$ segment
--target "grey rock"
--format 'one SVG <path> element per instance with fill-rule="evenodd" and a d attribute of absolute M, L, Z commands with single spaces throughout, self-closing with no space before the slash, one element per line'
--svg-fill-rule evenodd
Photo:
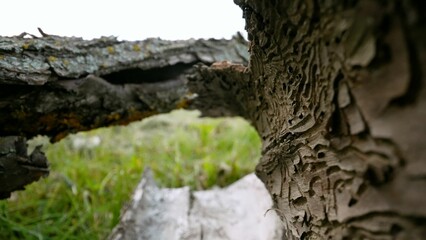
<path fill-rule="evenodd" d="M 261 181 L 253 174 L 248 175 L 226 188 L 192 192 L 188 187 L 172 189 L 168 188 L 159 188 L 155 183 L 149 169 L 144 172 L 142 179 L 134 192 L 131 203 L 125 207 L 120 221 L 111 234 L 108 239 L 113 240 L 131 240 L 135 239 L 146 240 L 162 239 L 179 240 L 207 239 L 256 240 L 276 240 L 283 239 L 283 232 L 284 228 L 276 212 L 267 210 L 272 209 L 272 201 L 269 194 Z"/>

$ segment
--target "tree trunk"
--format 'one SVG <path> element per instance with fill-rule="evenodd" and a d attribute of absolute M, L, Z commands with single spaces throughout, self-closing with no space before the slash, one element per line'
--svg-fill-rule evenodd
<path fill-rule="evenodd" d="M 351 1 L 322 1 L 304 0 L 286 1 L 234 0 L 244 11 L 250 43 L 250 62 L 247 68 L 226 63 L 218 64 L 211 69 L 204 69 L 201 75 L 213 79 L 214 85 L 223 89 L 214 89 L 216 96 L 226 96 L 222 106 L 251 120 L 263 140 L 262 157 L 256 169 L 257 175 L 262 179 L 272 196 L 278 213 L 286 225 L 289 239 L 424 239 L 426 235 L 426 150 L 423 140 L 426 135 L 426 97 L 423 72 L 426 68 L 426 44 L 424 9 L 421 1 L 373 1 L 369 0 Z M 193 89 L 203 89 L 203 84 L 192 84 Z M 201 94 L 200 100 L 209 97 Z"/>

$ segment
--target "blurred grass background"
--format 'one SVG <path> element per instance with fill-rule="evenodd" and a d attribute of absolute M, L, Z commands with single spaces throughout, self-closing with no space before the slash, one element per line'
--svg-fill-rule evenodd
<path fill-rule="evenodd" d="M 156 181 L 162 187 L 179 187 L 188 185 L 197 190 L 218 186 L 223 187 L 253 171 L 260 155 L 260 140 L 254 129 L 244 120 L 237 118 L 228 118 L 218 119 L 198 118 L 199 113 L 180 110 L 164 115 L 160 115 L 123 127 L 112 127 L 70 136 L 58 143 L 50 144 L 46 138 L 38 137 L 30 142 L 30 148 L 42 143 L 50 164 L 51 172 L 49 177 L 31 185 L 27 186 L 27 190 L 14 193 L 10 199 L 0 202 L 0 239 L 104 239 L 118 222 L 121 208 L 129 199 L 140 178 L 144 167 L 151 166 Z"/>

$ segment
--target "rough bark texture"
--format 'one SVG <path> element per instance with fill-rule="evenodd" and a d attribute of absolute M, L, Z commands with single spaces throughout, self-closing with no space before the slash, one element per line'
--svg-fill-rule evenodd
<path fill-rule="evenodd" d="M 151 39 L 136 42 L 118 41 L 114 37 L 96 39 L 88 41 L 78 38 L 67 38 L 42 33 L 43 37 L 39 38 L 26 34 L 15 37 L 0 37 L 0 149 L 4 149 L 0 154 L 0 199 L 8 197 L 10 193 L 39 178 L 39 173 L 48 173 L 47 162 L 40 168 L 28 168 L 26 145 L 22 137 L 30 138 L 40 134 L 50 136 L 52 142 L 58 141 L 70 133 L 119 124 L 126 124 L 155 114 L 169 111 L 177 108 L 188 107 L 197 94 L 189 92 L 187 85 L 187 74 L 197 75 L 195 65 L 200 64 L 212 64 L 213 62 L 227 60 L 243 63 L 248 61 L 247 42 L 239 35 L 230 40 L 204 40 L 166 41 L 159 39 Z M 13 141 L 19 146 L 20 150 L 15 152 Z"/>
<path fill-rule="evenodd" d="M 113 240 L 155 240 L 159 239 L 176 240 L 191 240 L 212 239 L 235 240 L 282 240 L 283 232 L 282 224 L 275 212 L 267 210 L 272 207 L 272 201 L 262 182 L 253 174 L 247 176 L 226 188 L 192 192 L 188 187 L 170 189 L 157 187 L 149 171 L 145 171 L 142 179 L 135 190 L 130 204 L 125 208 L 120 221 L 108 239 Z"/>
<path fill-rule="evenodd" d="M 239 114 L 251 120 L 263 140 L 262 158 L 256 169 L 256 173 L 265 183 L 273 198 L 281 218 L 286 224 L 289 238 L 300 239 L 424 239 L 426 235 L 426 148 L 422 139 L 426 136 L 426 94 L 424 84 L 424 71 L 426 67 L 426 35 L 423 1 L 374 1 L 370 0 L 350 1 L 325 1 L 303 0 L 288 1 L 234 0 L 243 10 L 249 36 L 251 57 L 248 68 L 225 63 L 201 71 L 204 78 L 211 78 L 215 88 L 211 94 L 201 94 L 200 99 L 207 99 L 209 95 L 223 96 L 222 107 L 231 114 Z M 191 85 L 194 91 L 212 88 L 196 81 Z M 221 105 L 216 102 L 215 107 L 219 113 Z"/>

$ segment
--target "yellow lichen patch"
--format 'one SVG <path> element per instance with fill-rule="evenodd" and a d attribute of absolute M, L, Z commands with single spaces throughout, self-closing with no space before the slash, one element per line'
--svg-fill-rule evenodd
<path fill-rule="evenodd" d="M 53 62 L 57 60 L 57 58 L 53 56 L 49 56 L 48 59 L 49 62 Z"/>
<path fill-rule="evenodd" d="M 0 55 L 0 60 L 3 60 L 4 58 L 4 56 L 2 55 Z"/>
<path fill-rule="evenodd" d="M 183 108 L 187 108 L 192 104 L 194 99 L 196 99 L 198 95 L 194 93 L 190 92 L 187 92 L 184 97 L 185 98 L 181 98 L 179 102 L 176 103 L 176 108 L 179 109 Z"/>
<path fill-rule="evenodd" d="M 22 48 L 25 50 L 27 50 L 29 48 L 30 44 L 28 43 L 24 43 L 26 44 L 23 44 Z"/>
<path fill-rule="evenodd" d="M 76 114 L 71 112 L 72 113 L 65 114 L 58 119 L 62 119 L 62 122 L 60 123 L 64 124 L 69 127 L 74 129 L 79 130 L 85 129 L 85 127 L 81 125 L 81 118 L 80 116 Z"/>
<path fill-rule="evenodd" d="M 44 126 L 46 131 L 49 131 L 55 128 L 57 124 L 57 114 L 48 114 L 41 116 L 38 121 L 40 126 Z"/>
<path fill-rule="evenodd" d="M 69 129 L 82 130 L 85 128 L 81 124 L 81 118 L 77 115 L 73 113 L 58 114 L 56 113 L 49 113 L 51 114 L 46 114 L 40 117 L 38 123 L 39 121 L 39 126 L 44 126 L 46 131 L 50 131 L 56 129 L 61 128 L 64 126 Z"/>
<path fill-rule="evenodd" d="M 108 48 L 107 46 L 107 52 L 108 50 L 109 54 L 114 54 L 115 52 L 115 50 L 113 46 L 109 46 Z"/>
<path fill-rule="evenodd" d="M 68 66 L 69 65 L 69 61 L 67 59 L 63 59 L 62 61 L 63 65 Z"/>
<path fill-rule="evenodd" d="M 121 116 L 120 113 L 114 112 L 116 113 L 111 113 L 107 115 L 100 115 L 96 117 L 94 121 L 89 127 L 91 129 L 102 127 L 110 125 L 114 125 L 113 123 L 119 119 L 120 119 Z"/>
<path fill-rule="evenodd" d="M 106 120 L 109 121 L 115 121 L 120 119 L 121 117 L 122 116 L 118 113 L 112 113 L 108 115 L 107 114 Z"/>
<path fill-rule="evenodd" d="M 148 117 L 152 116 L 159 113 L 156 111 L 139 111 L 134 109 L 130 109 L 125 116 L 117 121 L 116 124 L 121 125 L 126 125 L 132 122 L 141 120 Z"/>
<path fill-rule="evenodd" d="M 52 138 L 52 142 L 56 142 L 67 136 L 69 133 L 81 131 L 89 130 L 89 128 L 81 124 L 82 120 L 80 116 L 77 114 L 70 112 L 72 113 L 59 114 L 61 115 L 55 114 L 51 114 L 51 116 L 55 116 L 55 118 L 54 122 L 50 122 L 53 129 L 57 128 L 58 129 L 62 129 L 64 125 L 65 125 L 68 130 L 63 131 L 58 133 Z"/>
<path fill-rule="evenodd" d="M 189 106 L 190 102 L 191 101 L 187 99 L 183 99 L 177 103 L 176 106 L 177 109 L 185 108 Z"/>
<path fill-rule="evenodd" d="M 124 113 L 115 112 L 107 115 L 99 116 L 95 121 L 89 128 L 91 129 L 108 126 L 117 125 L 126 125 L 132 122 L 137 121 L 142 119 L 153 115 L 158 114 L 158 112 L 154 111 L 140 111 L 133 109 L 131 109 Z"/>
<path fill-rule="evenodd" d="M 140 46 L 136 44 L 134 44 L 133 47 L 133 51 L 138 52 L 142 51 L 141 50 Z"/>

